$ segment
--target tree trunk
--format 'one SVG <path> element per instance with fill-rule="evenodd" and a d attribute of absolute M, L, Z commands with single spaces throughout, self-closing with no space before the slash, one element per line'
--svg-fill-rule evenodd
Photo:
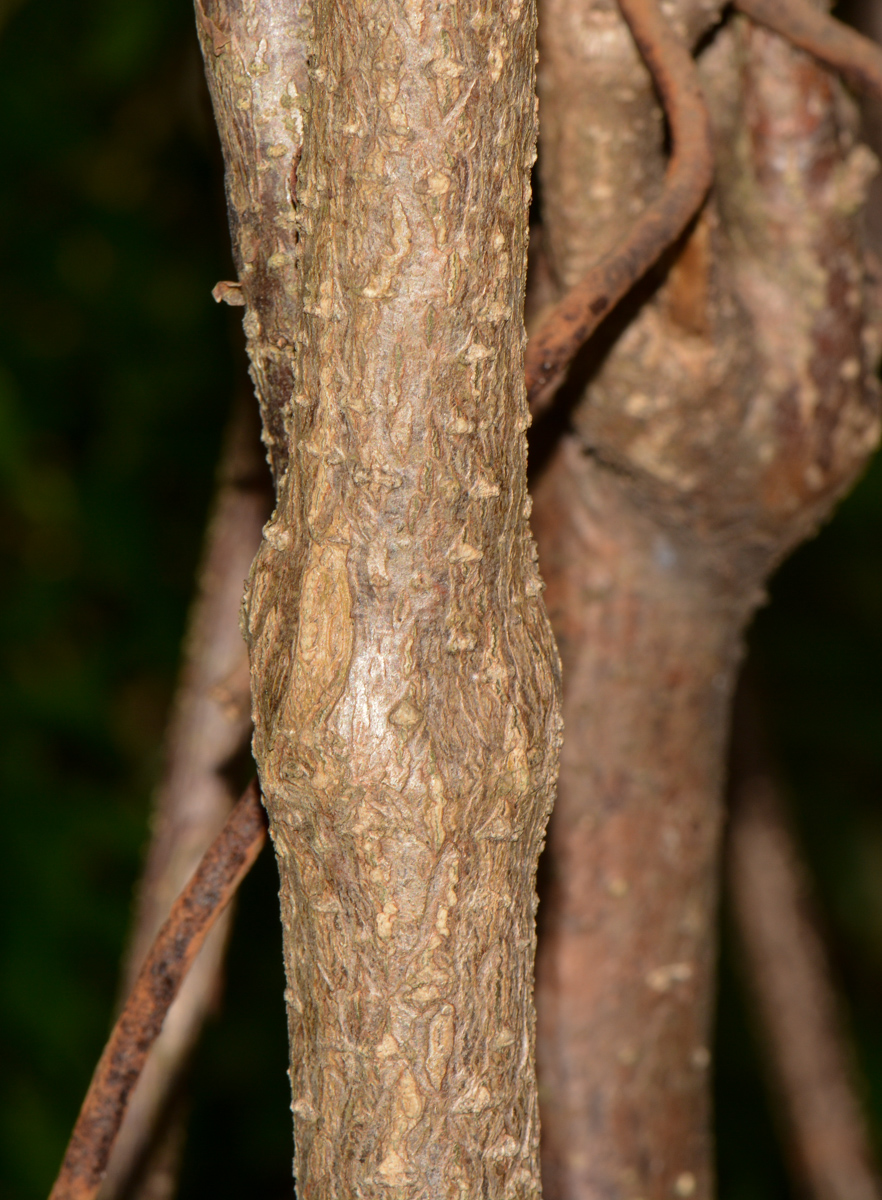
<path fill-rule="evenodd" d="M 558 444 L 536 486 L 535 527 L 552 620 L 562 650 L 566 739 L 549 841 L 550 887 L 543 909 L 537 970 L 538 1052 L 543 1122 L 543 1169 L 547 1200 L 711 1195 L 708 1047 L 714 968 L 720 801 L 730 698 L 745 625 L 771 568 L 825 516 L 874 448 L 878 432 L 872 357 L 864 332 L 864 265 L 858 214 L 873 162 L 853 139 L 854 114 L 836 82 L 806 57 L 739 19 L 719 31 L 700 59 L 715 128 L 717 178 L 713 200 L 681 247 L 605 327 L 571 383 L 572 431 Z M 548 0 L 543 10 L 540 102 L 544 232 L 554 279 L 564 288 L 607 251 L 658 187 L 664 167 L 662 129 L 649 84 L 618 15 L 608 7 Z M 715 14 L 681 3 L 673 23 L 693 39 Z"/>
<path fill-rule="evenodd" d="M 711 1189 L 708 1074 L 716 909 L 716 864 L 722 812 L 719 802 L 729 700 L 737 662 L 739 613 L 685 547 L 641 512 L 603 470 L 587 461 L 575 440 L 568 440 L 536 491 L 536 525 L 551 617 L 562 653 L 567 730 L 548 852 L 552 876 L 541 914 L 537 994 L 545 1193 L 549 1197 L 710 1195 Z"/>
<path fill-rule="evenodd" d="M 334 1196 L 526 1197 L 538 1195 L 538 1127 L 533 1064 L 534 873 L 551 799 L 560 733 L 557 666 L 527 523 L 523 303 L 529 173 L 534 154 L 534 12 L 530 3 L 337 3 L 241 5 L 214 0 L 196 10 L 225 154 L 239 283 L 225 286 L 227 298 L 245 301 L 249 351 L 277 483 L 277 508 L 254 566 L 246 603 L 258 765 L 280 867 L 294 1102 L 297 1188 L 303 1200 Z"/>

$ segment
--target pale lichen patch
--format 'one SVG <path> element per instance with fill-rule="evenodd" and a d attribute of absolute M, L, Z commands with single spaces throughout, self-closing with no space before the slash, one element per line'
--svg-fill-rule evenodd
<path fill-rule="evenodd" d="M 693 964 L 689 962 L 678 962 L 654 968 L 647 973 L 646 982 L 650 989 L 658 993 L 668 992 L 675 984 L 688 982 L 693 978 L 694 972 Z"/>
<path fill-rule="evenodd" d="M 388 717 L 389 723 L 399 728 L 410 729 L 417 725 L 423 719 L 423 715 L 408 698 L 404 698 L 391 710 Z"/>
<path fill-rule="evenodd" d="M 407 1163 L 397 1151 L 392 1150 L 385 1156 L 378 1169 L 378 1174 L 384 1182 L 392 1186 L 404 1186 L 408 1181 Z"/>
<path fill-rule="evenodd" d="M 696 1179 L 693 1173 L 688 1171 L 680 1174 L 677 1178 L 674 1185 L 674 1191 L 677 1196 L 685 1198 L 690 1197 L 695 1193 L 697 1185 Z"/>
<path fill-rule="evenodd" d="M 483 558 L 483 552 L 477 548 L 461 540 L 457 540 L 448 551 L 447 556 L 449 561 L 456 564 L 465 563 L 473 563 L 479 561 Z"/>
<path fill-rule="evenodd" d="M 312 1123 L 317 1120 L 317 1114 L 313 1104 L 307 1097 L 301 1097 L 293 1102 L 291 1108 L 293 1115 L 302 1121 Z"/>
<path fill-rule="evenodd" d="M 483 1111 L 492 1106 L 492 1100 L 489 1090 L 482 1084 L 472 1085 L 453 1105 L 453 1112 L 458 1113 L 477 1113 Z"/>

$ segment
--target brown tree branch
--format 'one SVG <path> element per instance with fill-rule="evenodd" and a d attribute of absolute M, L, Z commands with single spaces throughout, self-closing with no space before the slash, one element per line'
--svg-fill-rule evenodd
<path fill-rule="evenodd" d="M 725 865 L 733 915 L 746 966 L 747 986 L 754 1000 L 770 1082 L 778 1100 L 788 1154 L 796 1180 L 810 1200 L 879 1200 L 881 1193 L 866 1125 L 854 1084 L 850 1050 L 842 1025 L 841 1010 L 824 945 L 811 912 L 808 880 L 781 796 L 764 762 L 743 763 L 735 762 Z M 756 748 L 750 745 L 749 752 L 756 760 Z"/>
<path fill-rule="evenodd" d="M 247 651 L 238 621 L 244 581 L 260 541 L 260 531 L 270 512 L 269 478 L 259 441 L 259 423 L 251 401 L 238 398 L 227 432 L 218 474 L 217 487 L 184 648 L 182 668 L 166 736 L 163 771 L 154 802 L 153 831 L 138 898 L 121 999 L 130 992 L 142 964 L 175 899 L 228 816 L 236 797 L 227 774 L 232 761 L 245 749 L 250 728 L 250 700 Z M 230 920 L 220 921 L 187 976 L 131 1097 L 101 1188 L 101 1200 L 150 1195 L 153 1169 L 166 1179 L 171 1162 L 165 1143 L 180 1145 L 182 1138 L 162 1136 L 162 1145 L 152 1145 L 158 1129 L 168 1125 L 166 1110 L 192 1053 L 206 1014 L 215 1000 Z"/>
<path fill-rule="evenodd" d="M 649 35 L 650 41 L 652 41 L 652 36 L 654 35 L 650 34 Z M 684 1178 L 686 1178 L 685 1174 L 683 1177 Z"/>
<path fill-rule="evenodd" d="M 870 40 L 805 0 L 734 0 L 734 7 L 755 22 L 768 28 L 828 66 L 839 71 L 857 88 L 882 99 L 882 50 Z"/>
<path fill-rule="evenodd" d="M 255 716 L 254 747 L 280 868 L 298 1194 L 305 1200 L 335 1197 L 532 1196 L 538 1193 L 538 1117 L 532 1058 L 533 1024 L 534 871 L 553 791 L 559 736 L 557 664 L 527 525 L 523 304 L 530 166 L 534 158 L 535 11 L 532 2 L 381 0 L 362 7 L 331 0 L 297 4 L 203 0 L 202 45 L 227 165 L 228 196 L 252 371 L 279 462 L 277 507 L 251 574 L 246 610 Z M 295 62 L 300 35 L 309 47 L 301 78 Z"/>
<path fill-rule="evenodd" d="M 125 992 L 130 988 L 157 933 L 178 893 L 230 812 L 236 797 L 224 772 L 246 745 L 250 730 L 250 694 L 247 648 L 238 622 L 245 582 L 272 504 L 271 483 L 259 439 L 259 423 L 251 395 L 236 399 L 217 471 L 217 481 L 182 654 L 182 665 L 163 748 L 163 767 L 152 816 L 153 833 L 139 889 L 136 924 L 127 958 Z"/>
<path fill-rule="evenodd" d="M 548 889 L 541 906 L 536 988 L 544 1186 L 547 1200 L 590 1200 L 599 1195 L 707 1200 L 713 1193 L 708 1078 L 721 796 L 728 713 L 743 628 L 771 566 L 825 514 L 872 450 L 879 433 L 869 362 L 862 340 L 864 271 L 858 213 L 871 155 L 851 142 L 830 75 L 775 36 L 740 19 L 720 30 L 700 55 L 699 70 L 713 118 L 717 163 L 715 195 L 650 296 L 591 358 L 586 388 L 569 413 L 573 432 L 557 447 L 535 487 L 533 517 L 548 604 L 563 660 L 565 741 L 548 845 Z M 558 280 L 604 236 L 598 251 L 616 244 L 630 219 L 623 197 L 655 195 L 665 160 L 650 96 L 622 50 L 608 68 L 615 33 L 607 6 L 547 0 L 540 96 L 543 184 L 544 230 Z M 580 87 L 576 109 L 567 68 L 575 57 L 599 67 Z M 630 103 L 634 139 L 621 137 L 621 108 Z M 671 17 L 677 28 L 692 26 L 686 2 Z M 597 168 L 585 190 L 586 160 Z"/>
<path fill-rule="evenodd" d="M 97 1193 L 128 1101 L 150 1049 L 158 1037 L 164 1019 L 199 949 L 258 855 L 266 837 L 266 822 L 256 782 L 252 782 L 174 905 L 142 967 L 97 1066 L 49 1200 L 91 1200 Z"/>
<path fill-rule="evenodd" d="M 671 29 L 654 0 L 619 0 L 621 10 L 657 87 L 669 125 L 672 149 L 662 193 L 646 210 L 620 244 L 604 257 L 559 301 L 529 341 L 524 361 L 530 409 L 535 416 L 548 406 L 574 356 L 594 330 L 639 279 L 680 236 L 703 203 L 713 178 L 713 157 L 709 119 L 694 63 L 682 39 Z"/>

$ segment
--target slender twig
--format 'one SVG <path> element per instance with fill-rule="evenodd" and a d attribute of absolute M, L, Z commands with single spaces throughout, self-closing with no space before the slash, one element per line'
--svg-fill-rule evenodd
<path fill-rule="evenodd" d="M 98 1063 L 49 1200 L 91 1200 L 97 1193 L 129 1098 L 169 1008 L 189 968 L 206 937 L 258 855 L 266 836 L 266 822 L 256 782 L 251 783 L 170 912 L 148 955 Z"/>
<path fill-rule="evenodd" d="M 875 43 L 804 0 L 734 0 L 734 7 L 755 22 L 768 28 L 828 66 L 841 72 L 858 89 L 882 98 L 882 50 Z"/>
<path fill-rule="evenodd" d="M 252 401 L 242 393 L 236 400 L 226 436 L 182 659 L 182 666 L 165 739 L 162 772 L 153 801 L 152 832 L 127 951 L 120 1002 L 124 1001 L 171 906 L 235 804 L 237 793 L 229 777 L 229 765 L 246 749 L 250 726 L 248 653 L 238 622 L 244 579 L 260 543 L 261 529 L 271 510 L 269 478 L 259 440 L 259 425 Z M 183 1138 L 168 1125 L 185 1119 L 186 1107 L 175 1098 L 206 1016 L 216 1000 L 229 925 L 229 913 L 216 926 L 184 983 L 131 1097 L 103 1181 L 99 1200 L 138 1200 L 154 1193 L 153 1174 L 166 1178 L 172 1168 L 167 1146 L 183 1144 Z"/>
<path fill-rule="evenodd" d="M 730 817 L 727 841 L 726 868 L 733 917 L 764 1048 L 764 1063 L 778 1104 L 786 1148 L 799 1189 L 811 1200 L 882 1200 L 864 1114 L 855 1084 L 851 1050 L 842 1019 L 842 1008 L 824 945 L 812 912 L 808 870 L 800 853 L 780 790 L 772 777 L 757 720 L 743 691 L 736 712 Z"/>
<path fill-rule="evenodd" d="M 668 120 L 672 149 L 662 193 L 644 212 L 631 231 L 615 249 L 598 261 L 552 310 L 528 344 L 525 361 L 528 400 L 534 416 L 548 406 L 576 353 L 605 317 L 682 233 L 700 208 L 713 179 L 713 157 L 710 124 L 695 65 L 686 46 L 668 24 L 654 0 L 619 0 L 622 13 L 654 80 Z"/>
<path fill-rule="evenodd" d="M 246 576 L 260 544 L 262 528 L 272 509 L 272 487 L 259 438 L 259 424 L 252 397 L 242 392 L 236 399 L 225 436 L 182 655 L 181 669 L 164 738 L 162 773 L 157 786 L 151 818 L 153 831 L 138 895 L 136 919 L 125 967 L 124 994 L 128 991 L 171 905 L 235 803 L 238 794 L 228 777 L 229 766 L 246 747 L 250 733 L 250 691 L 247 647 L 238 623 Z"/>

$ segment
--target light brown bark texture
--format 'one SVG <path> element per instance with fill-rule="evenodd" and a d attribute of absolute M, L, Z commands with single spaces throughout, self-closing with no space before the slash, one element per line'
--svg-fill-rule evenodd
<path fill-rule="evenodd" d="M 181 673 L 166 736 L 163 771 L 154 801 L 153 830 L 140 886 L 123 979 L 123 999 L 128 995 L 157 933 L 177 897 L 231 811 L 238 787 L 227 777 L 232 763 L 246 746 L 250 725 L 250 697 L 247 650 L 238 622 L 242 588 L 269 512 L 268 477 L 257 445 L 257 422 L 240 402 L 227 433 L 184 652 Z M 206 941 L 167 1017 L 131 1099 L 109 1162 L 101 1193 L 102 1200 L 123 1196 L 157 1198 L 172 1195 L 183 1140 L 177 1128 L 186 1110 L 177 1093 L 206 1016 L 216 1000 L 229 923 L 225 916 Z"/>
<path fill-rule="evenodd" d="M 537 975 L 538 1046 L 546 1200 L 629 1200 L 713 1194 L 708 1073 L 722 783 L 729 705 L 744 628 L 771 568 L 824 517 L 874 449 L 878 434 L 874 348 L 867 336 L 860 210 L 873 158 L 854 142 L 854 114 L 841 89 L 827 73 L 771 35 L 735 19 L 718 31 L 699 59 L 715 131 L 717 175 L 711 202 L 679 249 L 606 326 L 576 366 L 568 388 L 570 425 L 536 482 L 534 521 L 549 609 L 562 654 L 566 737 L 557 802 L 549 833 L 549 890 L 542 907 Z M 544 239 L 557 289 L 572 283 L 616 240 L 658 187 L 664 170 L 663 129 L 650 84 L 612 4 L 546 0 L 540 14 L 540 104 Z M 679 4 L 672 17 L 683 35 L 693 42 L 716 16 L 707 5 Z"/>
<path fill-rule="evenodd" d="M 525 1197 L 538 1195 L 538 1129 L 533 1058 L 534 873 L 552 793 L 559 740 L 558 670 L 527 522 L 523 299 L 530 166 L 533 161 L 535 14 L 530 3 L 319 0 L 292 16 L 292 6 L 207 1 L 197 12 L 228 172 L 228 195 L 251 360 L 277 479 L 278 505 L 252 573 L 246 609 L 251 652 L 257 759 L 280 867 L 295 1121 L 295 1173 L 300 1197 Z"/>

